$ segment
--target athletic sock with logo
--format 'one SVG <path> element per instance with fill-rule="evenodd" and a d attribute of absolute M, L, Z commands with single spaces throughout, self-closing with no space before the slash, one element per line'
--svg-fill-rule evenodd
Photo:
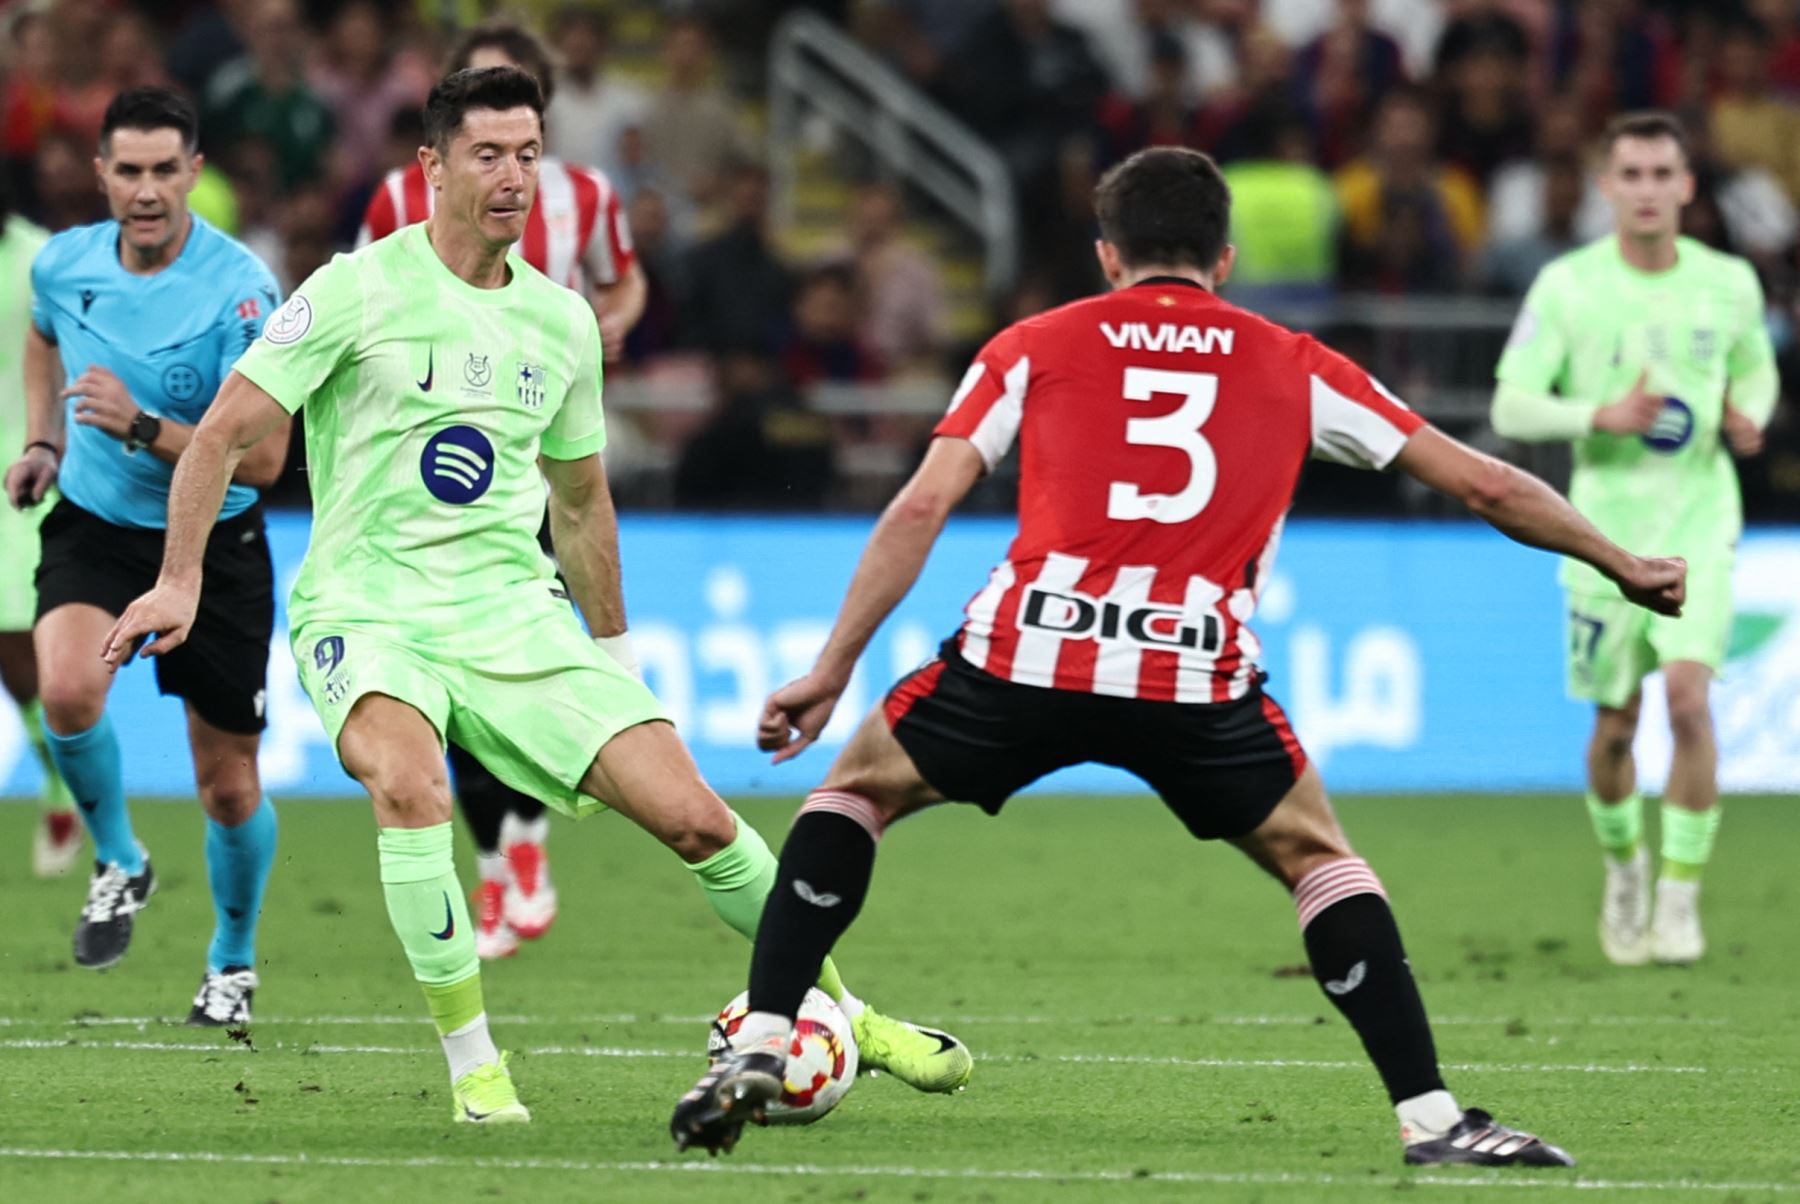
<path fill-rule="evenodd" d="M 1395 1104 L 1444 1089 L 1428 1019 L 1382 886 L 1367 864 L 1359 858 L 1344 858 L 1321 865 L 1303 877 L 1293 890 L 1301 928 L 1312 971 L 1335 1006 L 1356 1031 Z"/>
<path fill-rule="evenodd" d="M 733 811 L 737 828 L 735 841 L 705 861 L 687 866 L 695 875 L 717 915 L 730 927 L 754 942 L 777 874 L 777 861 L 758 831 Z M 818 986 L 839 1003 L 850 998 L 832 961 L 827 956 L 816 976 Z"/>
<path fill-rule="evenodd" d="M 451 1065 L 452 1081 L 473 1068 L 468 1059 L 486 1054 L 489 1062 L 498 1058 L 487 1036 L 474 934 L 463 892 L 454 869 L 452 824 L 446 823 L 418 829 L 383 828 L 378 835 L 381 880 L 391 922 L 422 987 Z"/>
<path fill-rule="evenodd" d="M 208 969 L 217 972 L 231 966 L 255 966 L 254 940 L 267 881 L 277 842 L 277 817 L 272 801 L 264 795 L 253 813 L 236 827 L 226 827 L 209 818 L 205 845 L 209 883 L 215 911 L 215 928 L 208 954 Z"/>
<path fill-rule="evenodd" d="M 95 844 L 96 857 L 101 863 L 117 863 L 127 874 L 136 875 L 143 871 L 144 855 L 135 838 L 126 805 L 119 746 L 109 715 L 103 713 L 98 723 L 85 731 L 64 736 L 47 729 L 46 737 L 56 768 L 71 790 Z"/>
<path fill-rule="evenodd" d="M 815 791 L 797 816 L 783 849 L 774 889 L 765 908 L 750 968 L 749 1009 L 785 1017 L 792 1021 L 828 954 L 859 913 L 869 888 L 882 821 L 870 800 L 844 791 Z"/>

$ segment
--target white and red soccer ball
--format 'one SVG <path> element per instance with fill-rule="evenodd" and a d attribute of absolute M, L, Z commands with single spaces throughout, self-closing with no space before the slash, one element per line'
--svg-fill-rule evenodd
<path fill-rule="evenodd" d="M 809 990 L 802 1004 L 789 1045 L 784 1089 L 780 1097 L 765 1108 L 769 1124 L 807 1124 L 824 1117 L 839 1103 L 854 1082 L 858 1065 L 858 1052 L 850 1021 L 836 1003 L 815 987 Z M 746 991 L 730 1001 L 713 1021 L 708 1039 L 708 1055 L 715 1059 L 735 1044 L 735 1038 L 748 1010 Z"/>

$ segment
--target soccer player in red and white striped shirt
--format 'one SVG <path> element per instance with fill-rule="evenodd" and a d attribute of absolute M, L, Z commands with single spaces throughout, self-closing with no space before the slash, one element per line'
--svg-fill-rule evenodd
<path fill-rule="evenodd" d="M 648 286 L 635 256 L 620 199 L 604 173 L 545 155 L 539 160 L 537 192 L 518 251 L 527 262 L 553 280 L 589 295 L 596 312 L 605 360 L 616 360 L 645 306 Z M 485 960 L 514 955 L 520 940 L 541 937 L 555 919 L 559 899 L 550 878 L 546 848 L 548 821 L 543 804 L 501 783 L 459 746 L 449 745 L 449 758 L 458 799 L 476 845 L 481 882 L 475 893 L 477 953 Z M 549 52 L 537 36 L 517 22 L 499 18 L 465 30 L 450 53 L 447 74 L 468 68 L 517 67 L 537 79 L 546 104 L 554 88 L 554 73 Z M 389 174 L 369 202 L 357 240 L 359 247 L 431 216 L 435 193 L 426 183 L 421 162 Z"/>
<path fill-rule="evenodd" d="M 951 509 L 1018 442 L 1021 456 L 1018 536 L 936 661 L 903 679 L 865 721 L 793 823 L 760 925 L 738 1045 L 677 1106 L 671 1127 L 678 1144 L 728 1149 L 748 1117 L 781 1088 L 784 1050 L 801 997 L 867 895 L 878 837 L 893 820 L 947 799 L 971 801 L 996 814 L 1008 796 L 1055 769 L 1092 760 L 1123 767 L 1147 782 L 1196 838 L 1230 840 L 1292 892 L 1314 976 L 1361 1038 L 1395 1105 L 1407 1163 L 1571 1166 L 1564 1151 L 1457 1105 L 1441 1079 L 1429 1024 L 1380 880 L 1352 850 L 1280 706 L 1263 690 L 1251 620 L 1304 463 L 1309 456 L 1374 470 L 1394 467 L 1456 498 L 1515 540 L 1582 558 L 1616 581 L 1631 600 L 1665 614 L 1679 611 L 1686 574 L 1681 560 L 1644 560 L 1613 545 L 1543 483 L 1440 434 L 1361 369 L 1315 341 L 1236 308 L 1214 294 L 1231 269 L 1228 189 L 1210 158 L 1190 149 L 1140 151 L 1098 186 L 1099 260 L 1114 290 L 1016 323 L 989 342 L 963 379 L 922 465 L 873 532 L 834 629 L 813 670 L 767 700 L 758 743 L 784 761 L 817 740 L 869 639 L 913 583 Z"/>

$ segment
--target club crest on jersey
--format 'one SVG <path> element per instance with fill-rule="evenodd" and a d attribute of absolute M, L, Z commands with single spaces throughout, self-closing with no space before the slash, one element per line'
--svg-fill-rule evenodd
<path fill-rule="evenodd" d="M 542 408 L 546 398 L 546 373 L 542 366 L 522 362 L 518 368 L 517 385 L 518 400 L 526 409 L 535 410 Z"/>
<path fill-rule="evenodd" d="M 161 382 L 165 392 L 172 402 L 186 402 L 192 400 L 199 392 L 201 385 L 200 373 L 192 365 L 183 364 L 173 364 L 163 372 Z"/>
<path fill-rule="evenodd" d="M 490 356 L 478 356 L 471 351 L 463 367 L 466 384 L 472 389 L 485 392 L 491 384 L 493 374 Z"/>
<path fill-rule="evenodd" d="M 421 455 L 420 470 L 427 489 L 437 500 L 454 505 L 467 505 L 480 499 L 489 489 L 494 476 L 495 456 L 492 444 L 482 432 L 471 426 L 459 424 L 444 428 L 428 440 Z"/>
<path fill-rule="evenodd" d="M 1684 402 L 1672 396 L 1664 399 L 1664 406 L 1649 430 L 1642 435 L 1642 440 L 1651 450 L 1670 455 L 1686 446 L 1691 439 L 1695 428 L 1694 411 Z"/>
<path fill-rule="evenodd" d="M 1073 593 L 1061 593 L 1033 586 L 1026 591 L 1018 620 L 1021 627 L 1033 628 L 1073 639 L 1121 640 L 1145 646 L 1169 649 L 1200 649 L 1216 653 L 1220 644 L 1220 623 L 1215 615 L 1205 615 L 1201 624 L 1186 623 L 1183 606 L 1151 603 L 1124 604 Z"/>
<path fill-rule="evenodd" d="M 1717 341 L 1716 332 L 1709 328 L 1695 328 L 1691 334 L 1690 355 L 1695 361 L 1703 363 L 1712 359 L 1717 352 Z"/>
<path fill-rule="evenodd" d="M 287 345 L 299 341 L 308 331 L 313 321 L 313 309 L 306 297 L 296 293 L 277 311 L 264 328 L 263 337 L 270 343 L 277 345 Z"/>

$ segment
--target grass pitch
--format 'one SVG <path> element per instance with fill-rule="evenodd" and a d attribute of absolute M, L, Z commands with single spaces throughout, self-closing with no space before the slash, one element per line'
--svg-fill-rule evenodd
<path fill-rule="evenodd" d="M 752 1130 L 730 1158 L 674 1157 L 665 1126 L 674 1099 L 700 1073 L 706 1018 L 743 985 L 748 949 L 714 920 L 687 871 L 617 816 L 555 825 L 553 861 L 563 912 L 549 936 L 485 973 L 488 1006 L 535 1122 L 492 1132 L 453 1124 L 443 1064 L 378 891 L 372 824 L 364 803 L 287 803 L 263 932 L 254 1047 L 179 1025 L 197 983 L 211 920 L 196 804 L 138 804 L 135 815 L 162 879 L 124 964 L 99 974 L 73 968 L 68 943 L 84 883 L 28 877 L 29 806 L 0 808 L 0 1200 L 262 1201 L 463 1200 L 1307 1201 L 1561 1199 L 1800 1200 L 1800 896 L 1792 870 L 1800 811 L 1795 799 L 1732 800 L 1704 900 L 1712 953 L 1697 968 L 1624 971 L 1605 965 L 1594 940 L 1600 869 L 1579 803 L 1569 798 L 1344 799 L 1345 825 L 1393 897 L 1458 1099 L 1540 1132 L 1582 1160 L 1576 1175 L 1404 1170 L 1388 1105 L 1352 1034 L 1307 975 L 1289 901 L 1228 847 L 1196 845 L 1149 799 L 1022 799 L 999 822 L 953 807 L 899 826 L 885 842 L 870 903 L 839 955 L 850 985 L 885 1011 L 953 1027 L 977 1053 L 974 1083 L 958 1097 L 921 1097 L 888 1077 L 862 1080 L 835 1114 L 810 1129 Z M 748 802 L 740 809 L 777 844 L 794 803 Z"/>

